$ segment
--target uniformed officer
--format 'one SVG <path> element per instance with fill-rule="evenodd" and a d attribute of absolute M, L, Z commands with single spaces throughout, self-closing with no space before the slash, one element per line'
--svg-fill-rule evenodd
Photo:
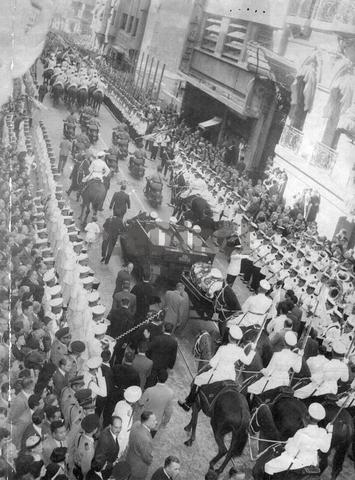
<path fill-rule="evenodd" d="M 100 368 L 102 361 L 101 357 L 90 357 L 86 363 L 88 370 L 84 372 L 84 379 L 85 387 L 91 389 L 92 393 L 92 398 L 95 399 L 98 394 L 101 397 L 107 397 L 107 387 L 105 377 L 104 377 Z"/>
<path fill-rule="evenodd" d="M 104 323 L 93 323 L 91 329 L 94 336 L 88 340 L 88 353 L 89 357 L 100 357 L 103 350 L 102 340 L 104 339 L 107 329 L 107 325 Z"/>
<path fill-rule="evenodd" d="M 68 327 L 63 327 L 58 330 L 55 335 L 55 339 L 53 343 L 51 348 L 50 359 L 58 368 L 59 365 L 59 360 L 68 356 L 68 347 L 70 343 L 71 339 L 71 335 Z"/>
<path fill-rule="evenodd" d="M 255 355 L 255 345 L 253 345 L 249 353 L 245 354 L 244 349 L 237 344 L 243 337 L 242 330 L 236 325 L 229 328 L 229 343 L 220 347 L 209 362 L 211 370 L 205 371 L 197 375 L 195 378 L 188 396 L 184 402 L 178 400 L 178 404 L 186 411 L 188 411 L 195 400 L 199 386 L 219 381 L 231 380 L 235 380 L 236 376 L 235 367 L 235 362 L 240 361 L 246 365 L 249 365 L 252 361 Z"/>
<path fill-rule="evenodd" d="M 92 460 L 94 458 L 95 450 L 94 437 L 98 430 L 100 425 L 100 421 L 98 416 L 94 414 L 88 414 L 81 422 L 81 427 L 82 431 L 77 434 L 75 439 L 74 446 L 73 460 L 74 462 L 73 475 L 79 480 L 83 480 L 90 469 Z"/>
<path fill-rule="evenodd" d="M 289 438 L 285 446 L 285 450 L 281 455 L 269 461 L 265 464 L 265 473 L 272 475 L 279 472 L 286 472 L 303 468 L 309 466 L 318 466 L 318 456 L 319 450 L 326 454 L 329 450 L 332 438 L 333 428 L 333 424 L 328 424 L 326 429 L 318 427 L 318 422 L 324 419 L 326 415 L 324 407 L 318 403 L 312 403 L 309 407 L 308 412 L 310 417 L 309 424 L 305 427 L 297 431 L 293 437 Z"/>
<path fill-rule="evenodd" d="M 299 372 L 301 368 L 303 351 L 296 353 L 291 350 L 297 343 L 297 337 L 295 333 L 291 331 L 287 331 L 285 335 L 285 341 L 286 347 L 280 351 L 274 353 L 267 367 L 261 370 L 262 377 L 248 387 L 248 392 L 252 394 L 258 395 L 264 392 L 283 386 L 289 386 L 290 381 L 289 372 L 291 369 L 295 372 Z"/>
<path fill-rule="evenodd" d="M 59 401 L 61 410 L 67 427 L 70 425 L 69 419 L 70 407 L 75 404 L 77 404 L 77 400 L 75 396 L 75 393 L 84 387 L 84 379 L 83 375 L 74 377 L 69 380 L 69 384 L 63 388 L 60 397 Z"/>
<path fill-rule="evenodd" d="M 142 397 L 142 389 L 138 386 L 129 386 L 124 392 L 124 400 L 119 401 L 116 405 L 114 411 L 113 415 L 122 418 L 122 426 L 121 431 L 118 436 L 119 448 L 119 457 L 122 457 L 127 447 L 131 428 L 133 423 L 133 407 L 138 400 Z"/>
<path fill-rule="evenodd" d="M 84 364 L 85 360 L 81 356 L 84 351 L 86 347 L 84 342 L 79 340 L 74 340 L 76 341 L 71 342 L 68 349 L 68 353 L 72 363 L 71 369 L 69 373 L 69 378 L 76 377 L 83 372 L 84 368 Z"/>

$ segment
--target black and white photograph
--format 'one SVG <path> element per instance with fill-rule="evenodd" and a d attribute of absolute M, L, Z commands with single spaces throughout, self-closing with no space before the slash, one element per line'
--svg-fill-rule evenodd
<path fill-rule="evenodd" d="M 0 480 L 350 480 L 355 478 L 355 0 L 0 0 Z"/>

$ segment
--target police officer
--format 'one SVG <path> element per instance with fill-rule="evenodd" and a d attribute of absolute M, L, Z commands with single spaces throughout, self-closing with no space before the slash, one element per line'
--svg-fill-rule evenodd
<path fill-rule="evenodd" d="M 53 343 L 51 348 L 50 359 L 58 368 L 59 364 L 59 360 L 67 357 L 69 353 L 68 351 L 68 347 L 70 343 L 71 339 L 71 335 L 68 327 L 63 327 L 58 330 L 55 335 L 55 339 Z"/>
<path fill-rule="evenodd" d="M 92 414 L 88 414 L 81 422 L 81 427 L 82 431 L 77 434 L 75 440 L 73 458 L 74 462 L 73 475 L 79 480 L 83 480 L 90 469 L 92 460 L 94 458 L 95 450 L 94 438 L 98 431 L 100 423 L 98 415 Z"/>

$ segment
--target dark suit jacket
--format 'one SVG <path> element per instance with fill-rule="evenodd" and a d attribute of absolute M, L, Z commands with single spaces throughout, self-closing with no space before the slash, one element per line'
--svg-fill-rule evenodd
<path fill-rule="evenodd" d="M 166 474 L 163 467 L 160 467 L 154 472 L 151 478 L 151 480 L 172 480 Z"/>
<path fill-rule="evenodd" d="M 64 388 L 64 387 L 68 385 L 68 381 L 69 379 L 68 374 L 64 375 L 57 369 L 53 375 L 52 380 L 53 378 L 53 381 L 54 391 L 57 396 L 60 396 L 61 393 Z"/>
<path fill-rule="evenodd" d="M 156 370 L 162 369 L 173 368 L 176 360 L 177 352 L 177 342 L 175 338 L 170 335 L 163 333 L 163 334 L 155 337 L 149 345 L 147 357 L 152 359 L 153 363 L 153 368 Z"/>
<path fill-rule="evenodd" d="M 153 458 L 152 452 L 153 448 L 153 443 L 151 434 L 140 422 L 136 422 L 132 427 L 129 439 L 129 442 L 126 460 L 129 464 L 131 468 L 131 477 L 144 479 L 147 474 L 149 466 L 152 462 Z"/>
<path fill-rule="evenodd" d="M 129 195 L 125 192 L 124 191 L 120 191 L 115 193 L 114 192 L 109 208 L 113 208 L 113 211 L 114 215 L 123 217 L 123 216 L 130 207 L 130 199 Z"/>
<path fill-rule="evenodd" d="M 132 313 L 126 308 L 120 307 L 116 310 L 112 310 L 107 318 L 112 322 L 109 328 L 109 335 L 115 338 L 124 333 L 130 329 L 134 326 L 134 318 Z M 128 339 L 123 339 L 125 343 Z"/>
<path fill-rule="evenodd" d="M 151 373 L 152 368 L 153 364 L 152 360 L 148 358 L 144 355 L 137 354 L 134 359 L 132 365 L 132 366 L 136 371 L 139 375 L 140 379 L 140 386 L 143 391 L 147 380 L 147 379 Z"/>
<path fill-rule="evenodd" d="M 149 310 L 150 302 L 153 295 L 153 288 L 151 284 L 147 282 L 139 282 L 132 288 L 131 293 L 136 296 L 137 305 L 136 312 L 136 318 L 144 318 L 147 314 Z"/>
<path fill-rule="evenodd" d="M 106 427 L 101 433 L 97 442 L 95 450 L 95 460 L 104 465 L 107 461 L 107 466 L 106 470 L 102 471 L 103 477 L 108 478 L 112 470 L 112 465 L 117 458 L 119 451 L 119 445 L 115 441 L 110 431 L 110 427 Z"/>
<path fill-rule="evenodd" d="M 121 270 L 117 272 L 116 283 L 114 294 L 118 292 L 122 291 L 123 287 L 123 282 L 126 281 L 131 281 L 131 277 L 128 271 L 124 270 Z"/>

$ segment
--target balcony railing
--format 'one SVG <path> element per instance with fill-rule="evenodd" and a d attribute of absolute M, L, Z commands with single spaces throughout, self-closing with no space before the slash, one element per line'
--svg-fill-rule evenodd
<path fill-rule="evenodd" d="M 279 142 L 281 146 L 290 150 L 294 153 L 298 155 L 300 148 L 302 142 L 303 133 L 290 125 L 286 125 L 284 128 Z"/>
<path fill-rule="evenodd" d="M 310 165 L 313 165 L 323 170 L 331 172 L 337 160 L 338 153 L 333 149 L 318 141 L 315 146 L 312 153 L 310 160 Z"/>
<path fill-rule="evenodd" d="M 315 5 L 316 0 L 291 0 L 289 8 L 288 15 L 290 17 L 299 17 L 305 19 L 310 19 Z"/>

